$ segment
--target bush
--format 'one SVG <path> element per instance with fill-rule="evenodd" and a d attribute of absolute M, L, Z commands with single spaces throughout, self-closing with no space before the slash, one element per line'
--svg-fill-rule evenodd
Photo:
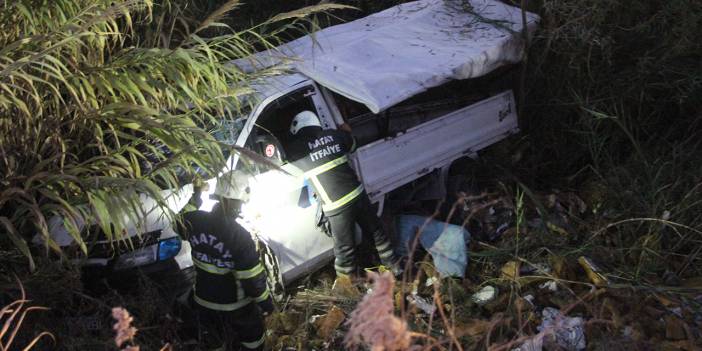
<path fill-rule="evenodd" d="M 699 142 L 702 99 L 702 43 L 698 38 L 698 30 L 702 25 L 702 2 L 690 0 L 654 2 L 544 0 L 531 4 L 542 16 L 541 29 L 531 48 L 526 84 L 526 95 L 522 125 L 528 141 L 528 150 L 520 177 L 528 178 L 539 187 L 596 185 L 602 187 L 606 198 L 600 223 L 633 217 L 647 217 L 678 222 L 692 228 L 702 227 L 699 216 L 700 192 L 701 146 Z M 696 254 L 702 246 L 690 238 L 695 232 L 663 222 L 632 221 L 612 229 L 614 236 L 602 235 L 624 253 L 640 252 L 642 239 L 650 234 L 658 248 L 645 254 L 674 259 L 651 269 L 659 270 L 670 269 L 682 273 L 699 259 Z M 645 261 L 638 256 L 633 266 L 638 273 Z"/>
<path fill-rule="evenodd" d="M 0 248 L 15 247 L 28 257 L 30 267 L 35 266 L 27 242 L 36 233 L 40 234 L 47 249 L 62 253 L 59 245 L 49 234 L 52 226 L 62 224 L 86 254 L 83 226 L 96 223 L 109 239 L 119 239 L 128 227 L 139 227 L 148 210 L 143 197 L 149 197 L 171 217 L 165 201 L 173 193 L 162 189 L 176 189 L 195 177 L 214 174 L 225 165 L 224 145 L 216 140 L 210 132 L 220 126 L 223 119 L 236 118 L 243 104 L 239 98 L 250 92 L 248 82 L 270 72 L 246 73 L 225 63 L 276 43 L 275 31 L 267 32 L 266 27 L 280 31 L 306 15 L 338 7 L 333 5 L 316 6 L 282 17 L 288 21 L 272 20 L 265 25 L 235 32 L 221 22 L 224 16 L 239 4 L 229 0 L 209 14 L 179 1 L 166 0 L 153 4 L 151 0 L 37 2 L 28 0 L 15 2 L 0 9 L 0 129 Z"/>

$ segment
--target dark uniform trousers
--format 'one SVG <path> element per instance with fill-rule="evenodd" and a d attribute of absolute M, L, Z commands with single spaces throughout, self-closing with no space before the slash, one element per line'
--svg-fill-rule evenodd
<path fill-rule="evenodd" d="M 244 307 L 233 311 L 218 311 L 203 307 L 196 303 L 193 305 L 197 307 L 197 313 L 199 325 L 199 338 L 204 344 L 204 346 L 210 349 L 216 349 L 224 347 L 227 350 L 236 349 L 235 345 L 240 344 L 242 346 L 241 350 L 263 350 L 263 344 L 259 343 L 265 331 L 263 318 L 255 303 L 250 303 Z"/>
<path fill-rule="evenodd" d="M 372 234 L 375 246 L 382 263 L 389 266 L 393 264 L 394 254 L 391 243 L 383 230 L 380 221 L 373 211 L 367 195 L 364 191 L 353 202 L 336 214 L 328 216 L 331 226 L 334 243 L 335 265 L 336 273 L 347 274 L 353 273 L 356 267 L 355 256 L 355 248 L 357 243 L 355 241 L 355 224 L 357 223 L 363 232 Z"/>

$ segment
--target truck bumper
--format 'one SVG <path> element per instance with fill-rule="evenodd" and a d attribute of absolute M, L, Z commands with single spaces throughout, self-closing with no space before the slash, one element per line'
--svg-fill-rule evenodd
<path fill-rule="evenodd" d="M 140 278 L 147 277 L 158 285 L 161 290 L 170 294 L 177 296 L 187 292 L 193 286 L 195 278 L 195 271 L 193 265 L 182 269 L 175 259 L 170 259 L 165 261 L 161 261 L 151 264 L 139 267 L 116 271 L 107 266 L 84 266 L 82 269 L 82 278 L 84 286 L 90 290 L 99 291 L 108 287 L 127 291 L 138 290 L 141 285 Z"/>

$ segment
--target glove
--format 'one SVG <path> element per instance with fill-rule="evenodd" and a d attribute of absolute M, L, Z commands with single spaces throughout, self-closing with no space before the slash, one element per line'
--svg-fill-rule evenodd
<path fill-rule="evenodd" d="M 327 218 L 322 210 L 322 206 L 319 202 L 317 209 L 315 219 L 315 225 L 322 230 L 323 233 L 329 237 L 332 237 L 331 225 L 329 221 L 328 216 Z"/>
<path fill-rule="evenodd" d="M 263 301 L 258 303 L 258 304 L 262 311 L 264 316 L 271 314 L 275 309 L 275 307 L 272 301 L 272 300 L 271 296 L 269 298 Z"/>

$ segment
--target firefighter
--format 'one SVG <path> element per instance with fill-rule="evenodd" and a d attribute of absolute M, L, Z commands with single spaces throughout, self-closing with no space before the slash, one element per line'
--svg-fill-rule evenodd
<path fill-rule="evenodd" d="M 390 242 L 383 229 L 379 219 L 373 211 L 368 197 L 349 163 L 348 154 L 355 150 L 355 141 L 351 134 L 351 127 L 345 123 L 337 130 L 323 130 L 316 114 L 310 111 L 304 111 L 297 114 L 292 121 L 290 129 L 293 139 L 289 148 L 293 164 L 305 171 L 305 176 L 311 183 L 322 204 L 323 213 L 329 220 L 334 243 L 335 267 L 337 277 L 354 275 L 356 268 L 355 250 L 356 246 L 354 229 L 356 222 L 365 233 L 371 233 L 382 264 L 391 269 L 396 276 L 401 272 Z"/>
<path fill-rule="evenodd" d="M 197 210 L 183 214 L 181 233 L 189 241 L 192 248 L 192 257 L 196 272 L 194 292 L 192 297 L 202 329 L 201 342 L 205 345 L 229 350 L 235 347 L 232 333 L 236 333 L 242 350 L 262 350 L 264 339 L 264 317 L 273 311 L 273 303 L 266 285 L 265 270 L 261 263 L 252 237 L 236 220 L 242 203 L 248 200 L 248 187 L 246 175 L 239 171 L 232 171 L 225 174 L 218 179 L 214 194 L 219 201 L 211 212 Z M 202 192 L 198 188 L 192 198 L 199 199 Z"/>

